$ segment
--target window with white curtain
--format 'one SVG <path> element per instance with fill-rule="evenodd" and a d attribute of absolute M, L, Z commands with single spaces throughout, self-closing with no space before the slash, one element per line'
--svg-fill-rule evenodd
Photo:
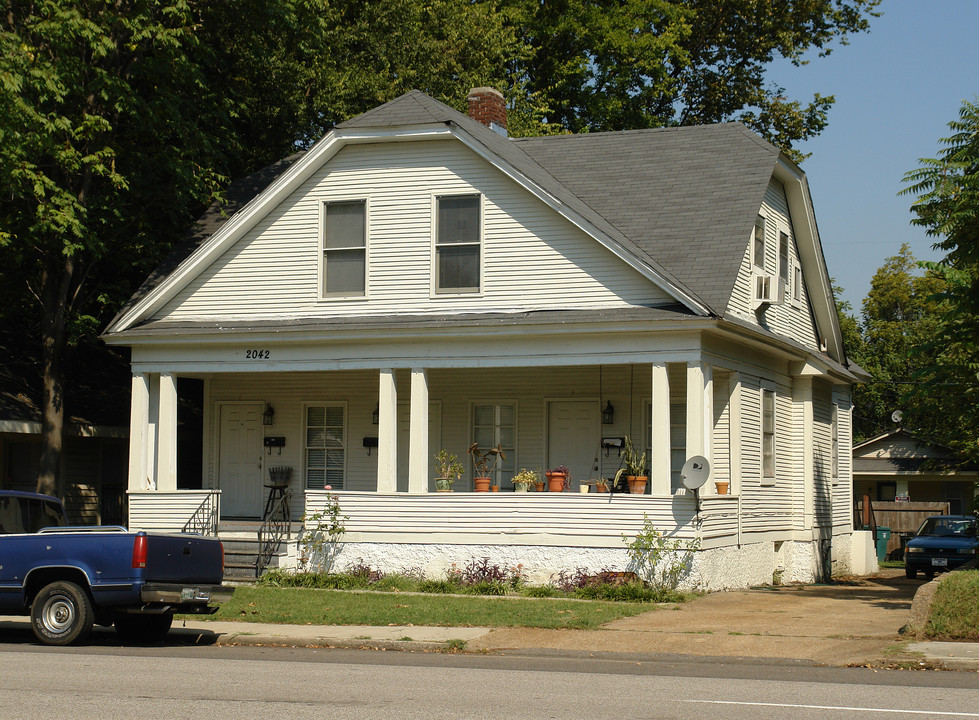
<path fill-rule="evenodd" d="M 328 485 L 335 490 L 343 489 L 345 465 L 345 406 L 339 404 L 308 404 L 305 408 L 304 457 L 305 469 L 305 488 L 310 489 L 322 489 Z"/>

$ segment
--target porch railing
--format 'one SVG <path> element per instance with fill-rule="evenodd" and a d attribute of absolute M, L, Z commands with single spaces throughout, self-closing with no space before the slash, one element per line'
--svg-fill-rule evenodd
<path fill-rule="evenodd" d="M 288 539 L 290 531 L 291 517 L 290 505 L 293 493 L 287 489 L 275 502 L 267 517 L 258 531 L 259 551 L 256 561 L 255 575 L 259 578 L 269 564 L 273 555 L 280 549 L 283 539 Z"/>
<path fill-rule="evenodd" d="M 182 532 L 193 533 L 204 535 L 217 535 L 220 514 L 219 509 L 219 494 L 208 494 L 182 528 Z"/>

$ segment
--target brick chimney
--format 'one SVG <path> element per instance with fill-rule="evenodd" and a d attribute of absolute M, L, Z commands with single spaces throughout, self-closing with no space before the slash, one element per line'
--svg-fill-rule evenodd
<path fill-rule="evenodd" d="M 471 89 L 468 95 L 468 116 L 506 136 L 507 120 L 506 108 L 504 96 L 496 89 L 489 87 L 480 87 Z"/>

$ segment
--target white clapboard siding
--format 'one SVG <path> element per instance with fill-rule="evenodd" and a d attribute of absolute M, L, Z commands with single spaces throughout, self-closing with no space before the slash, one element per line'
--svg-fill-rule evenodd
<path fill-rule="evenodd" d="M 834 488 L 833 505 L 833 524 L 837 527 L 851 528 L 853 520 L 852 446 L 852 406 L 850 393 L 847 391 L 833 390 L 833 400 L 838 406 L 839 467 L 837 482 Z"/>
<path fill-rule="evenodd" d="M 222 317 L 313 317 L 408 313 L 438 313 L 653 305 L 671 302 L 667 294 L 457 141 L 442 141 L 357 145 L 344 148 L 161 309 L 155 317 L 176 319 Z M 433 197 L 437 194 L 483 194 L 483 285 L 481 294 L 432 297 Z M 368 203 L 368 300 L 318 300 L 318 268 L 320 248 L 319 212 L 324 200 L 366 199 Z"/>
<path fill-rule="evenodd" d="M 800 258 L 783 186 L 773 178 L 766 192 L 763 204 L 759 212 L 766 220 L 766 250 L 765 273 L 778 280 L 779 274 L 779 253 L 780 233 L 786 233 L 789 238 L 789 281 L 785 289 L 784 303 L 765 306 L 758 314 L 752 307 L 753 286 L 755 269 L 752 264 L 751 249 L 751 237 L 747 238 L 736 284 L 729 305 L 729 310 L 759 325 L 760 316 L 765 327 L 779 334 L 793 339 L 811 349 L 819 350 L 804 277 L 800 302 L 793 302 L 792 297 L 793 267 L 800 265 Z"/>
<path fill-rule="evenodd" d="M 459 543 L 485 542 L 489 538 L 494 544 L 611 547 L 624 547 L 623 535 L 631 540 L 641 528 L 646 516 L 667 536 L 690 540 L 700 537 L 705 540 L 732 539 L 737 529 L 737 505 L 735 499 L 705 499 L 702 504 L 702 525 L 698 534 L 694 520 L 694 501 L 692 496 L 678 498 L 623 495 L 565 493 L 444 493 L 422 495 L 334 492 L 343 515 L 347 538 L 363 541 L 417 543 L 441 543 L 450 538 Z M 331 494 L 323 491 L 307 491 L 307 516 L 323 511 Z"/>
<path fill-rule="evenodd" d="M 216 496 L 213 501 L 220 502 L 220 490 L 179 490 L 166 492 L 160 491 L 129 491 L 129 529 L 133 531 L 153 531 L 180 532 L 209 495 Z"/>

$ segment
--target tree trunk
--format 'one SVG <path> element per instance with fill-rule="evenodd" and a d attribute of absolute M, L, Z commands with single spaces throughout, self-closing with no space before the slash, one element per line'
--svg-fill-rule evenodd
<path fill-rule="evenodd" d="M 66 321 L 69 290 L 75 266 L 74 259 L 70 256 L 63 259 L 64 264 L 59 267 L 51 262 L 42 273 L 40 298 L 42 306 L 41 321 L 42 395 L 41 407 L 42 445 L 37 483 L 37 492 L 62 497 L 64 489 L 63 480 L 60 476 L 64 421 L 64 357 L 66 349 Z"/>

